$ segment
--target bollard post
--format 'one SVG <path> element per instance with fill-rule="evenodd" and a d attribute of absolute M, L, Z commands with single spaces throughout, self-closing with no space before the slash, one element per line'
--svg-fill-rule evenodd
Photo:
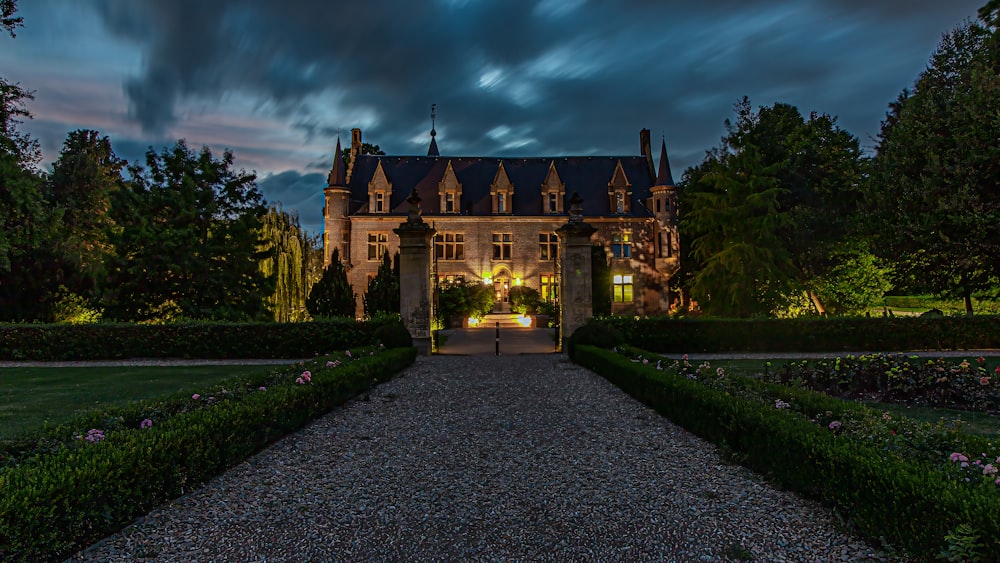
<path fill-rule="evenodd" d="M 500 356 L 500 322 L 498 321 L 495 326 L 496 326 L 495 336 L 495 355 Z"/>

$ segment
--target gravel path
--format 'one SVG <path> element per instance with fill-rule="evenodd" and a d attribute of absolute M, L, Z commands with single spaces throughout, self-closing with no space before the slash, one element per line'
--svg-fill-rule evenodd
<path fill-rule="evenodd" d="M 836 517 L 819 505 L 775 489 L 744 468 L 723 463 L 712 446 L 672 424 L 595 375 L 554 354 L 536 356 L 422 357 L 399 378 L 376 387 L 367 399 L 355 400 L 208 483 L 201 490 L 157 509 L 133 525 L 76 555 L 69 561 L 418 561 L 441 560 L 506 561 L 729 561 L 752 556 L 755 561 L 856 561 L 875 557 L 874 549 L 838 530 Z"/>

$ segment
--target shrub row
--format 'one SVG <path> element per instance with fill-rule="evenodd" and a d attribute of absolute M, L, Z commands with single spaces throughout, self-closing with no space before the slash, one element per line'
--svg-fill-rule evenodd
<path fill-rule="evenodd" d="M 628 344 L 657 353 L 734 352 L 811 352 L 985 349 L 1000 348 L 1000 317 L 992 316 L 971 317 L 925 317 L 802 319 L 771 319 L 747 320 L 648 318 L 611 318 L 596 322 L 603 327 L 614 326 Z"/>
<path fill-rule="evenodd" d="M 171 398 L 186 404 L 152 406 L 161 415 L 149 426 L 134 420 L 150 411 L 150 405 L 132 405 L 104 413 L 105 419 L 126 427 L 105 432 L 93 441 L 83 437 L 58 444 L 45 444 L 34 454 L 0 469 L 0 561 L 54 560 L 62 557 L 117 530 L 164 501 L 185 494 L 203 482 L 343 402 L 411 364 L 416 356 L 415 348 L 399 348 L 333 361 L 323 358 L 287 369 L 278 384 L 248 390 L 248 381 L 230 381 L 233 396 L 225 397 L 218 391 L 214 400 L 194 396 Z M 87 429 L 92 419 L 81 419 L 79 430 L 93 436 Z"/>
<path fill-rule="evenodd" d="M 697 435 L 716 444 L 751 469 L 762 474 L 780 486 L 819 499 L 850 519 L 860 533 L 876 541 L 883 539 L 919 555 L 932 557 L 947 547 L 945 537 L 964 523 L 979 533 L 984 553 L 1000 554 L 1000 496 L 994 487 L 983 485 L 959 486 L 943 472 L 933 470 L 926 464 L 902 459 L 836 434 L 802 416 L 747 398 L 741 393 L 721 391 L 689 379 L 659 372 L 654 365 L 637 364 L 618 354 L 587 345 L 576 346 L 575 361 L 600 374 L 637 399 Z M 831 411 L 832 416 L 843 416 L 846 410 L 867 408 L 860 405 L 843 402 L 809 390 L 781 388 L 783 395 L 809 412 Z M 980 437 L 969 437 L 970 452 L 984 445 Z M 751 387 L 762 384 L 745 379 L 737 384 Z"/>
<path fill-rule="evenodd" d="M 95 360 L 130 358 L 224 358 L 229 359 L 252 358 L 291 358 L 312 357 L 328 350 L 377 344 L 383 326 L 399 324 L 399 320 L 385 320 L 377 322 L 363 322 L 336 319 L 299 323 L 217 323 L 205 322 L 169 325 L 107 324 L 77 325 L 48 325 L 14 324 L 0 325 L 0 360 L 14 361 Z"/>

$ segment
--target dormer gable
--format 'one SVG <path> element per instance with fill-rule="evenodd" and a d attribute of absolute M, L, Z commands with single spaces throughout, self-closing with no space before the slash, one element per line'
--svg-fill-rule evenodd
<path fill-rule="evenodd" d="M 369 203 L 369 212 L 373 213 L 388 214 L 390 207 L 390 200 L 392 192 L 392 184 L 387 178 L 383 168 L 380 159 L 370 182 L 368 183 Z"/>
<path fill-rule="evenodd" d="M 543 213 L 563 213 L 563 202 L 565 198 L 565 186 L 561 179 L 555 166 L 554 161 L 550 161 L 550 165 L 545 179 L 542 186 Z"/>
<path fill-rule="evenodd" d="M 609 204 L 612 213 L 623 214 L 630 212 L 631 185 L 624 171 L 621 161 L 619 160 L 608 184 Z"/>
<path fill-rule="evenodd" d="M 441 181 L 439 182 L 439 186 L 440 207 L 441 213 L 459 213 L 461 209 L 462 185 L 458 180 L 450 160 L 449 160 Z"/>
<path fill-rule="evenodd" d="M 490 188 L 490 193 L 492 204 L 492 213 L 497 214 L 508 214 L 512 213 L 514 188 L 512 184 L 502 161 L 501 161 Z"/>

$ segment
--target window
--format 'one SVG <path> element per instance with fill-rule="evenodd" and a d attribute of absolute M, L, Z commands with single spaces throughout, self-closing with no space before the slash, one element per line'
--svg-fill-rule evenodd
<path fill-rule="evenodd" d="M 554 192 L 550 192 L 548 195 L 548 213 L 557 213 L 558 209 L 557 202 L 558 204 L 558 194 Z"/>
<path fill-rule="evenodd" d="M 540 260 L 547 261 L 558 259 L 558 236 L 554 233 L 540 233 L 539 236 Z"/>
<path fill-rule="evenodd" d="M 445 193 L 445 212 L 452 213 L 456 212 L 455 197 L 455 193 Z"/>
<path fill-rule="evenodd" d="M 661 210 L 661 205 L 662 201 L 661 198 L 657 197 L 656 199 L 655 197 L 655 212 L 660 214 Z"/>
<path fill-rule="evenodd" d="M 512 234 L 508 233 L 495 233 L 492 235 L 493 247 L 493 260 L 511 260 L 512 240 Z"/>
<path fill-rule="evenodd" d="M 387 251 L 388 243 L 388 233 L 368 233 L 368 260 L 372 261 L 381 260 L 383 254 Z"/>
<path fill-rule="evenodd" d="M 659 251 L 658 256 L 662 258 L 667 258 L 672 257 L 672 237 L 670 232 L 661 231 L 659 234 Z"/>
<path fill-rule="evenodd" d="M 631 233 L 626 232 L 612 236 L 612 253 L 614 258 L 619 259 L 626 259 L 631 257 Z"/>
<path fill-rule="evenodd" d="M 631 303 L 633 300 L 633 275 L 629 274 L 624 275 L 613 275 L 613 301 L 616 303 Z"/>
<path fill-rule="evenodd" d="M 615 198 L 616 206 L 615 204 L 616 212 L 617 213 L 621 214 L 625 212 L 625 200 L 624 193 L 619 191 L 615 193 Z"/>
<path fill-rule="evenodd" d="M 446 286 L 454 284 L 461 284 L 464 280 L 464 275 L 438 275 L 438 286 Z"/>
<path fill-rule="evenodd" d="M 501 192 L 497 194 L 497 213 L 506 213 L 506 194 Z"/>
<path fill-rule="evenodd" d="M 437 233 L 435 236 L 435 255 L 437 260 L 454 261 L 464 260 L 464 233 L 446 233 Z"/>
<path fill-rule="evenodd" d="M 384 194 L 381 192 L 377 192 L 375 195 L 375 210 L 378 214 L 384 212 Z"/>
<path fill-rule="evenodd" d="M 543 301 L 554 303 L 558 301 L 558 284 L 554 275 L 542 275 L 540 287 L 541 287 L 540 296 Z"/>

